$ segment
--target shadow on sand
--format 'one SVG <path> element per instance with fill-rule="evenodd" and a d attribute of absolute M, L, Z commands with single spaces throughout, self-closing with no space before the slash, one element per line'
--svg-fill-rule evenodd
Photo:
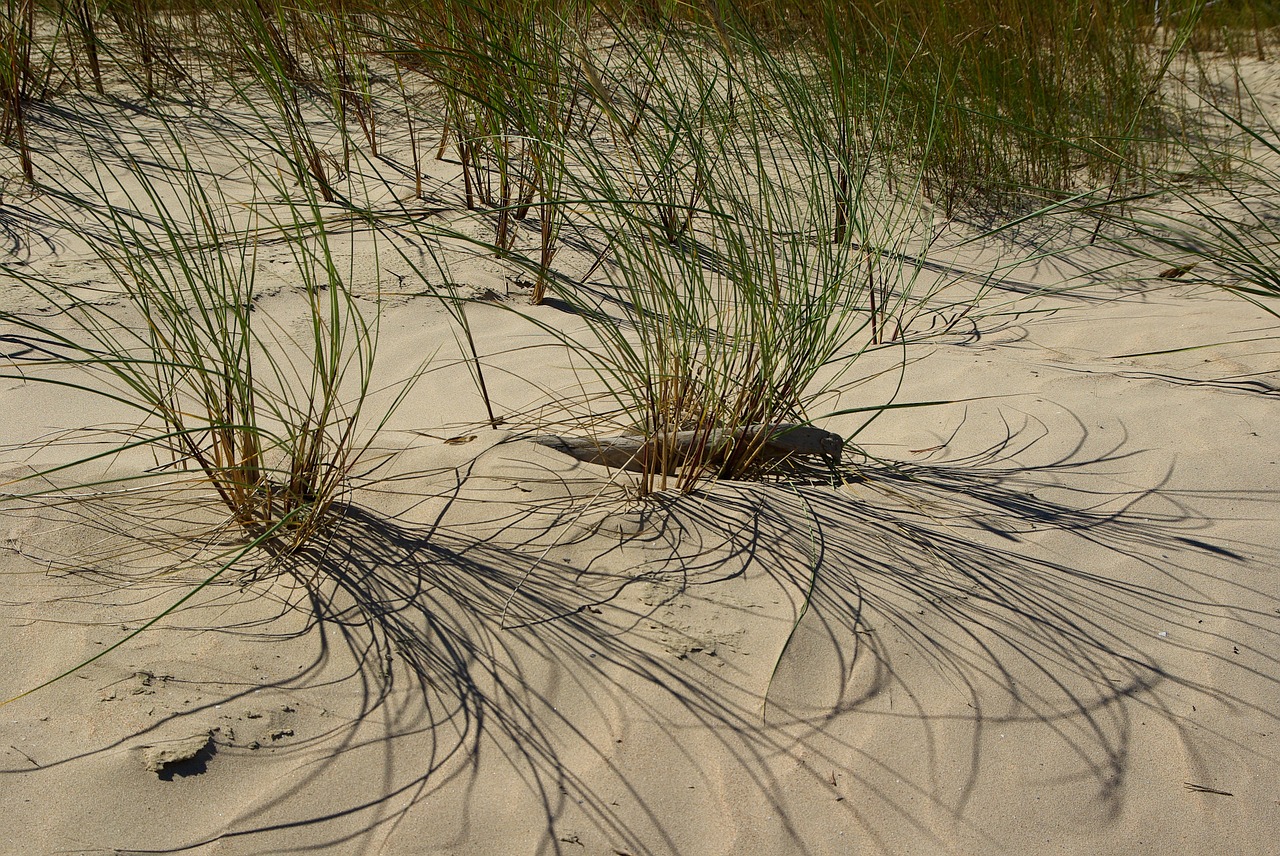
<path fill-rule="evenodd" d="M 315 661 L 279 688 L 350 695 L 359 709 L 321 737 L 323 757 L 216 834 L 169 848 L 126 852 L 178 852 L 236 838 L 235 852 L 324 852 L 401 834 L 451 827 L 459 847 L 482 827 L 495 775 L 516 801 L 536 802 L 543 834 L 537 853 L 577 852 L 586 829 L 620 854 L 682 852 L 681 834 L 651 785 L 637 784 L 614 739 L 618 719 L 641 723 L 668 740 L 661 751 L 696 767 L 708 747 L 729 761 L 748 810 L 775 814 L 798 853 L 807 838 L 776 775 L 780 760 L 804 751 L 805 775 L 858 832 L 890 852 L 904 829 L 945 849 L 918 804 L 965 827 L 995 729 L 1032 727 L 1067 756 L 1105 817 L 1121 811 L 1137 716 L 1157 717 L 1180 733 L 1190 727 L 1180 710 L 1188 697 L 1274 717 L 1258 694 L 1177 666 L 1190 655 L 1215 667 L 1246 670 L 1223 653 L 1223 621 L 1276 643 L 1276 595 L 1249 587 L 1247 570 L 1275 560 L 1274 548 L 1217 537 L 1200 508 L 1229 495 L 1182 495 L 1163 486 L 1117 494 L 1107 473 L 1123 469 L 1124 453 L 1083 455 L 1083 444 L 1056 462 L 1029 469 L 1010 462 L 1015 437 L 968 458 L 943 463 L 864 468 L 861 481 L 836 487 L 721 483 L 697 495 L 656 497 L 646 503 L 599 500 L 603 478 L 546 471 L 545 492 L 521 503 L 492 500 L 501 460 L 485 473 L 459 469 L 452 489 L 386 514 L 349 504 L 330 537 L 290 568 L 302 594 L 287 606 L 304 614 Z M 663 648 L 673 606 L 768 638 Z M 370 786 L 322 811 L 289 800 L 299 788 L 367 772 Z M 865 734 L 869 721 L 915 742 L 921 765 L 910 767 Z M 456 787 L 476 814 L 423 823 L 433 795 Z M 1275 644 L 1253 650 L 1253 677 L 1275 690 Z M 788 594 L 772 603 L 722 595 L 737 580 Z M 247 689 L 219 694 L 201 709 L 247 697 Z M 1162 657 L 1169 630 L 1174 629 L 1180 658 Z M 707 743 L 681 747 L 691 728 L 702 730 Z M 21 787 L 22 769 L 7 769 L 9 787 Z M 411 498 L 416 481 L 405 476 L 396 483 Z M 506 444 L 484 454 L 521 456 Z M 903 782 L 897 790 L 884 788 L 885 773 Z M 1233 494 L 1236 503 L 1275 499 Z"/>

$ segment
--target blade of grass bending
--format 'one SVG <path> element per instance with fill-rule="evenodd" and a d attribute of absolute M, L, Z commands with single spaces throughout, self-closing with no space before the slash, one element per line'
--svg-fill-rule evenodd
<path fill-rule="evenodd" d="M 898 409 L 939 406 L 983 400 L 1006 398 L 1012 397 L 1008 394 L 976 396 L 946 400 L 939 400 L 908 402 L 894 402 L 843 409 L 823 414 L 823 418 L 860 413 L 885 411 Z"/>
<path fill-rule="evenodd" d="M 1263 336 L 1188 346 L 1176 348 L 1142 352 L 1128 353 L 1109 356 L 1105 359 L 1123 359 L 1172 354 L 1219 347 L 1263 341 L 1275 341 L 1275 335 Z"/>

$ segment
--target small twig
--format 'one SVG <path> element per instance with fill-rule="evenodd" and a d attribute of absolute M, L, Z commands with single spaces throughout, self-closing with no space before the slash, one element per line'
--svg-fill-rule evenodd
<path fill-rule="evenodd" d="M 17 752 L 37 768 L 42 767 L 36 760 L 22 750 L 11 744 L 10 748 Z"/>
<path fill-rule="evenodd" d="M 1202 785 L 1188 782 L 1184 782 L 1185 788 L 1189 791 L 1197 793 L 1204 793 L 1231 797 L 1235 795 L 1230 792 Z"/>

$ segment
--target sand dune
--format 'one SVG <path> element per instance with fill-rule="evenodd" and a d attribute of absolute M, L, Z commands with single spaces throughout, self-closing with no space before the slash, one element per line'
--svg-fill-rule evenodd
<path fill-rule="evenodd" d="M 551 405 L 540 394 L 586 383 L 573 355 L 527 319 L 570 330 L 582 320 L 556 303 L 531 308 L 517 276 L 492 258 L 460 259 L 451 274 L 473 296 L 468 313 L 507 424 L 491 429 L 446 312 L 406 276 L 406 264 L 356 232 L 347 249 L 356 286 L 381 291 L 380 368 L 389 385 L 433 352 L 441 355 L 375 440 L 331 530 L 269 573 L 252 571 L 252 554 L 219 575 L 215 567 L 239 542 L 207 485 L 137 449 L 51 478 L 65 490 L 5 506 L 0 561 L 0 645 L 6 698 L 84 662 L 82 668 L 0 709 L 0 850 L 9 853 L 751 854 L 1271 853 L 1280 819 L 1277 479 L 1275 320 L 1259 307 L 1199 283 L 1078 277 L 1064 290 L 1062 270 L 1104 270 L 1112 251 L 1089 247 L 1005 273 L 970 322 L 910 352 L 901 399 L 953 404 L 887 411 L 858 437 L 843 483 L 723 481 L 639 498 L 632 475 L 581 462 L 524 439 Z M 82 455 L 92 437 L 45 446 L 40 438 L 126 420 L 125 409 L 59 388 L 10 380 L 0 390 L 8 478 Z M 91 289 L 108 280 L 73 232 L 41 221 L 57 200 L 30 198 L 25 263 Z M 288 251 L 265 242 L 255 260 L 264 284 L 255 311 L 281 330 L 308 330 Z M 833 398 L 832 410 L 873 399 L 898 381 L 891 375 Z M 458 167 L 432 162 L 438 197 L 456 204 Z M 40 312 L 33 295 L 9 291 L 5 311 Z M 585 272 L 592 253 L 566 246 L 559 263 Z M 105 650 L 184 597 L 181 607 L 123 645 Z M 251 182 L 227 171 L 223 191 L 249 197 Z M 87 496 L 86 483 L 124 475 L 138 478 Z M 843 434 L 865 418 L 850 413 L 822 425 Z M 209 154 L 221 143 L 192 137 Z"/>

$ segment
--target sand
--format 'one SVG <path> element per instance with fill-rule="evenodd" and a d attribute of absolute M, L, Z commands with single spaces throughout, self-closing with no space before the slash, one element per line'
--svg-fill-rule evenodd
<path fill-rule="evenodd" d="M 902 399 L 954 404 L 888 412 L 857 439 L 868 455 L 847 485 L 718 483 L 693 494 L 638 499 L 627 477 L 524 441 L 517 420 L 492 431 L 465 367 L 452 356 L 423 378 L 375 444 L 376 471 L 353 495 L 341 524 L 297 565 L 320 570 L 310 593 L 289 575 L 221 577 L 155 626 L 49 686 L 0 708 L 0 849 L 6 853 L 379 854 L 1152 854 L 1273 852 L 1280 821 L 1280 609 L 1276 321 L 1256 306 L 1202 284 L 1071 275 L 1109 263 L 1104 250 L 1085 247 L 1054 263 L 1011 271 L 973 324 L 913 352 Z M 8 698 L 99 654 L 192 590 L 217 508 L 199 490 L 156 490 L 68 505 L 7 503 L 0 526 L 0 695 Z M 576 322 L 556 306 L 527 308 L 523 289 L 492 259 L 458 262 L 453 278 L 481 297 L 469 309 L 496 401 L 515 412 L 573 381 L 566 356 L 531 359 L 524 345 L 547 345 L 511 307 L 559 325 Z M 124 418 L 110 405 L 45 386 L 8 380 L 0 390 L 5 466 L 12 475 L 76 453 L 37 438 Z M 382 366 L 387 378 L 405 374 L 430 350 L 457 354 L 449 317 L 402 279 L 404 260 L 382 260 Z M 18 240 L 28 264 L 92 285 L 104 281 L 70 235 L 35 231 L 49 240 Z M 286 261 L 264 250 L 259 269 L 279 279 L 257 308 L 286 326 L 301 317 Z M 431 162 L 435 198 L 457 206 L 457 166 Z M 141 472 L 149 462 L 125 455 L 109 472 Z M 357 243 L 357 278 L 375 274 Z M 848 432 L 859 420 L 847 416 L 822 427 Z M 872 384 L 844 405 L 876 398 Z M 36 212 L 40 199 L 5 200 Z"/>

